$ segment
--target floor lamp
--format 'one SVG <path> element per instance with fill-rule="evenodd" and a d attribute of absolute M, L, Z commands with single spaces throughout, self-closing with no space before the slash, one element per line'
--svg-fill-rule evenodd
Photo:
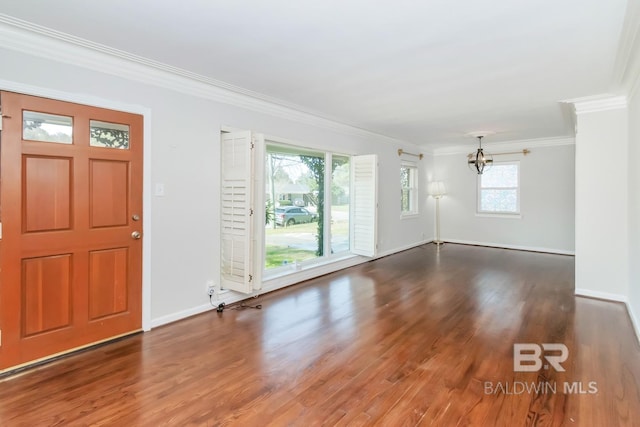
<path fill-rule="evenodd" d="M 429 194 L 435 199 L 436 203 L 435 211 L 436 229 L 436 235 L 435 240 L 432 242 L 437 245 L 442 245 L 444 242 L 440 238 L 440 211 L 439 204 L 440 200 L 446 193 L 445 187 L 442 181 L 432 181 L 429 186 Z"/>

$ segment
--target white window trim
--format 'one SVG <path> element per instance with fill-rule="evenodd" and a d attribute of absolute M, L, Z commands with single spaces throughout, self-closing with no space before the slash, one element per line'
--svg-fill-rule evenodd
<path fill-rule="evenodd" d="M 266 248 L 266 233 L 263 231 L 261 250 L 261 258 L 256 260 L 256 269 L 261 270 L 263 280 L 267 281 L 275 279 L 322 265 L 331 263 L 340 258 L 340 254 L 335 255 L 327 251 L 327 240 L 331 240 L 331 230 L 327 228 L 327 215 L 324 215 L 325 221 L 325 246 L 323 250 L 323 256 L 268 269 L 265 268 Z M 325 195 L 327 190 L 327 170 L 326 165 L 327 159 L 331 160 L 332 153 L 326 150 L 313 147 L 293 141 L 274 137 L 265 138 L 264 145 L 264 150 L 261 156 L 263 164 L 269 152 L 269 146 L 283 147 L 294 151 L 303 152 L 309 152 L 324 156 L 325 164 Z M 325 202 L 324 207 L 326 211 L 331 209 L 331 199 L 328 204 L 325 196 Z M 265 185 L 263 181 L 257 185 L 261 188 Z M 346 158 L 351 156 L 344 155 Z"/>
<path fill-rule="evenodd" d="M 350 202 L 350 250 L 336 253 L 331 252 L 331 236 L 330 215 L 325 215 L 325 248 L 323 256 L 274 268 L 266 269 L 264 265 L 266 254 L 266 236 L 262 230 L 261 243 L 261 256 L 255 260 L 255 268 L 261 272 L 261 277 L 265 282 L 279 279 L 293 274 L 336 263 L 362 255 L 354 247 L 353 238 L 355 218 L 353 198 Z M 264 136 L 263 149 L 260 154 L 263 164 L 268 152 L 267 146 L 271 145 L 288 147 L 295 150 L 310 151 L 325 154 L 325 162 L 330 165 L 334 156 L 346 157 L 350 159 L 352 172 L 353 170 L 354 158 L 360 156 L 331 151 L 326 148 L 316 147 L 296 141 L 272 136 Z M 331 211 L 331 173 L 331 167 L 325 169 L 325 195 L 329 195 L 328 200 L 325 196 L 325 210 Z M 375 246 L 377 249 L 377 222 L 373 228 Z M 377 198 L 377 169 L 375 176 L 374 194 Z M 350 194 L 354 194 L 353 188 L 354 184 L 352 175 Z M 256 185 L 261 188 L 265 185 L 263 181 Z M 372 255 L 364 256 L 375 256 L 376 251 L 374 247 Z"/>
<path fill-rule="evenodd" d="M 521 185 L 521 170 L 520 161 L 506 161 L 502 162 L 494 162 L 494 166 L 505 165 L 517 165 L 517 181 L 518 185 L 515 187 L 482 187 L 482 175 L 478 175 L 477 182 L 477 189 L 476 196 L 477 200 L 476 209 L 476 216 L 481 217 L 508 218 L 521 218 L 521 193 L 520 189 Z M 516 190 L 517 203 L 515 212 L 505 211 L 489 211 L 481 209 L 481 194 L 482 190 L 492 190 L 490 189 L 505 190 Z"/>
<path fill-rule="evenodd" d="M 519 213 L 488 213 L 485 212 L 481 213 L 476 213 L 475 216 L 477 217 L 496 218 L 517 219 L 521 219 L 522 215 Z"/>
<path fill-rule="evenodd" d="M 400 219 L 406 219 L 419 217 L 420 213 L 419 194 L 419 169 L 416 162 L 402 161 L 401 164 L 401 168 L 410 168 L 415 172 L 410 174 L 410 185 L 409 190 L 410 204 L 414 209 L 410 211 L 403 211 L 401 206 Z M 401 182 L 400 184 L 401 196 L 404 189 Z"/>

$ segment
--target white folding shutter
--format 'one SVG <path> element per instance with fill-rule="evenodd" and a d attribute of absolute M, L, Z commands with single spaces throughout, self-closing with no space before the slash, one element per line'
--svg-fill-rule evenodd
<path fill-rule="evenodd" d="M 264 261 L 263 254 L 265 230 L 265 191 L 252 191 L 254 208 L 252 241 L 253 251 L 252 259 L 254 272 L 252 283 L 253 290 L 257 290 L 261 289 L 262 281 L 262 265 Z M 265 151 L 264 134 L 252 133 L 253 149 L 253 162 L 254 172 L 253 189 L 265 189 Z"/>
<path fill-rule="evenodd" d="M 221 288 L 247 293 L 251 293 L 253 289 L 253 218 L 252 193 L 254 168 L 253 167 L 252 132 L 235 132 L 223 134 L 221 139 Z"/>
<path fill-rule="evenodd" d="M 353 216 L 351 238 L 351 251 L 355 254 L 371 257 L 375 256 L 377 247 L 377 171 L 378 161 L 376 155 L 352 156 L 352 200 L 351 200 Z"/>

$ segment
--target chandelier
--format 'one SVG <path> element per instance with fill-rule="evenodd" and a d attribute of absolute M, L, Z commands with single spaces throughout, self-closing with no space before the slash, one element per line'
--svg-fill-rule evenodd
<path fill-rule="evenodd" d="M 493 157 L 489 154 L 484 154 L 482 146 L 482 138 L 486 135 L 477 135 L 479 146 L 475 155 L 470 154 L 468 160 L 468 165 L 470 169 L 476 172 L 480 175 L 491 167 L 493 163 Z"/>

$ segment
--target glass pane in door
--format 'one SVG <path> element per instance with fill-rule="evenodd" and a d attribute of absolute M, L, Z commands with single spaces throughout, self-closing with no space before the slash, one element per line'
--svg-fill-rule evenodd
<path fill-rule="evenodd" d="M 27 140 L 67 144 L 73 144 L 73 121 L 72 117 L 51 114 L 31 111 L 23 111 L 23 134 L 22 139 Z"/>
<path fill-rule="evenodd" d="M 129 126 L 120 124 L 104 122 L 95 120 L 90 120 L 90 146 L 119 149 L 129 149 Z"/>

